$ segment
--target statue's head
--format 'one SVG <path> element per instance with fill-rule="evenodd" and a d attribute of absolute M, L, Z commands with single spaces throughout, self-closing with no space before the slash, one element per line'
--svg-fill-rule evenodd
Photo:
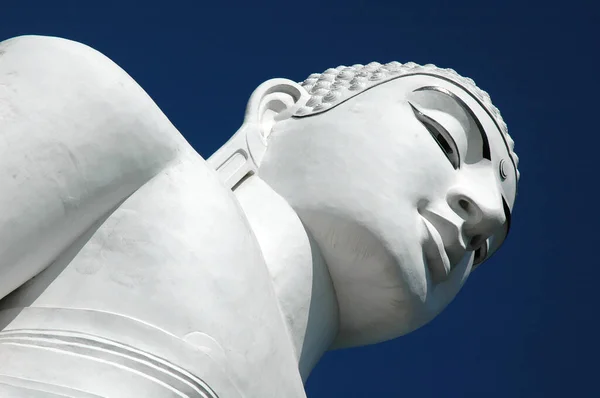
<path fill-rule="evenodd" d="M 440 69 L 432 65 L 400 64 L 395 62 L 383 65 L 375 63 L 330 69 L 321 74 L 313 74 L 300 85 L 281 79 L 267 82 L 253 94 L 246 115 L 246 127 L 258 130 L 267 147 L 257 162 L 259 176 L 288 201 L 317 242 L 328 265 L 340 307 L 340 330 L 337 346 L 346 346 L 372 343 L 400 336 L 427 323 L 451 301 L 474 268 L 486 261 L 502 244 L 508 232 L 518 182 L 517 159 L 505 124 L 486 93 L 477 88 L 472 80 L 461 77 L 451 70 Z"/>

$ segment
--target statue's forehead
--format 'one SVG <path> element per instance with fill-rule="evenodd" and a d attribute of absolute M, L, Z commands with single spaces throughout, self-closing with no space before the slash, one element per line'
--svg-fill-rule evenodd
<path fill-rule="evenodd" d="M 340 66 L 328 69 L 322 73 L 314 73 L 301 83 L 302 87 L 309 93 L 310 99 L 298 107 L 294 112 L 294 117 L 310 117 L 327 111 L 351 99 L 359 94 L 366 93 L 375 88 L 379 89 L 388 87 L 387 83 L 396 80 L 402 83 L 412 80 L 415 75 L 423 79 L 433 79 L 446 81 L 464 89 L 488 114 L 501 132 L 503 140 L 507 143 L 509 154 L 514 165 L 518 180 L 518 172 L 516 168 L 519 159 L 513 151 L 514 143 L 508 134 L 505 124 L 498 110 L 491 102 L 489 95 L 478 87 L 473 80 L 462 76 L 451 69 L 439 68 L 432 64 L 420 65 L 410 62 L 404 64 L 395 61 L 384 64 L 374 62 L 364 65 Z M 375 102 L 379 101 L 378 97 Z"/>

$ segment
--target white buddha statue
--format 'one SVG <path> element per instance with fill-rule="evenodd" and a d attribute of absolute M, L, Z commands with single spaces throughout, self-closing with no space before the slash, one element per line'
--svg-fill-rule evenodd
<path fill-rule="evenodd" d="M 207 161 L 195 151 L 136 82 L 109 59 L 85 45 L 58 38 L 27 36 L 0 42 L 0 299 L 0 397 L 156 397 L 285 398 L 305 397 L 303 382 L 326 349 L 376 343 L 403 335 L 429 322 L 453 299 L 471 272 L 499 248 L 508 231 L 518 183 L 517 158 L 503 120 L 485 92 L 453 71 L 428 65 L 389 63 L 340 67 L 309 76 L 301 85 L 285 79 L 272 79 L 259 86 L 250 98 L 242 128 Z"/>

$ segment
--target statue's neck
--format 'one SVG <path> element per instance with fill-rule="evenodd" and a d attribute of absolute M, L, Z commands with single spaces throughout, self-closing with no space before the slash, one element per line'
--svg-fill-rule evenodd
<path fill-rule="evenodd" d="M 327 267 L 316 244 L 305 229 L 297 215 L 286 201 L 257 176 L 253 175 L 236 186 L 234 192 L 239 201 L 258 240 L 271 276 L 281 311 L 287 325 L 289 334 L 295 348 L 300 372 L 304 381 L 325 351 L 330 347 L 338 331 L 338 308 L 333 287 Z"/>

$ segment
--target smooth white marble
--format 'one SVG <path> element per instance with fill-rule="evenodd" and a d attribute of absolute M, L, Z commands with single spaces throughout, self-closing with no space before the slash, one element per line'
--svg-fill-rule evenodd
<path fill-rule="evenodd" d="M 330 348 L 370 344 L 401 336 L 427 323 L 448 305 L 472 271 L 474 256 L 483 261 L 502 245 L 516 194 L 518 160 L 504 123 L 484 92 L 454 72 L 430 66 L 391 63 L 332 68 L 299 84 L 286 79 L 272 79 L 259 86 L 250 98 L 242 128 L 207 161 L 201 158 L 136 82 L 108 58 L 83 44 L 57 38 L 25 36 L 0 42 L 0 187 L 0 341 L 0 396 L 71 397 L 305 397 L 303 383 L 324 352 Z"/>

